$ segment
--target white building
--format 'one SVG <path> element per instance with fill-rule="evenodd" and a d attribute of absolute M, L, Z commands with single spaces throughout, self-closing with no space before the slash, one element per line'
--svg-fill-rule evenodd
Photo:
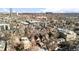
<path fill-rule="evenodd" d="M 10 25 L 4 22 L 0 22 L 0 31 L 3 30 L 10 30 Z"/>

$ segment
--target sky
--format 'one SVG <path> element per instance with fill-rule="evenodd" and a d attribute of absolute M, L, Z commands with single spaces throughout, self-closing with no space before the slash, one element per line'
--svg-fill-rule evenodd
<path fill-rule="evenodd" d="M 45 8 L 11 8 L 12 10 L 12 12 L 25 13 L 25 12 L 30 13 L 38 13 L 42 12 Z M 10 8 L 0 8 L 0 12 L 10 12 Z"/>
<path fill-rule="evenodd" d="M 22 13 L 43 13 L 47 12 L 60 13 L 79 13 L 79 8 L 12 8 L 12 12 L 13 12 L 17 13 L 15 12 Z M 10 8 L 0 8 L 0 12 L 4 12 L 9 13 L 10 12 Z"/>
<path fill-rule="evenodd" d="M 70 12 L 76 13 L 74 12 L 79 13 L 79 0 L 1 0 L 0 3 L 0 12 L 9 12 L 9 8 L 12 8 L 13 12 L 26 13 L 24 12 L 33 13 L 48 12 L 59 13 L 67 13 L 65 12 L 72 13 Z M 4 1 L 5 1 L 5 2 L 4 3 Z"/>
<path fill-rule="evenodd" d="M 79 0 L 0 0 L 0 6 L 6 7 L 4 6 L 9 7 L 46 7 L 44 8 L 49 7 L 52 8 L 50 7 L 57 8 L 79 8 L 78 5 L 79 7 Z"/>

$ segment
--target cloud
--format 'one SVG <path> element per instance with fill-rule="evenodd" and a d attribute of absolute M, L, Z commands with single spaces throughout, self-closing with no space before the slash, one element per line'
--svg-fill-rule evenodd
<path fill-rule="evenodd" d="M 41 11 L 44 12 L 48 12 L 61 13 L 68 12 L 69 13 L 73 12 L 74 13 L 79 13 L 79 8 L 47 8 Z"/>
<path fill-rule="evenodd" d="M 79 13 L 79 8 L 12 8 L 12 12 L 22 12 L 20 13 L 25 12 L 26 12 L 30 13 L 28 12 L 33 13 L 39 13 L 42 12 L 40 13 L 44 12 L 43 13 L 47 12 L 60 13 L 68 12 L 69 13 L 73 12 L 74 13 Z M 8 12 L 9 13 L 10 12 L 10 8 L 0 8 L 0 12 Z"/>
<path fill-rule="evenodd" d="M 9 8 L 0 8 L 0 12 L 9 12 Z"/>
<path fill-rule="evenodd" d="M 47 8 L 43 10 L 41 11 L 43 12 L 62 12 L 61 9 L 57 8 Z"/>

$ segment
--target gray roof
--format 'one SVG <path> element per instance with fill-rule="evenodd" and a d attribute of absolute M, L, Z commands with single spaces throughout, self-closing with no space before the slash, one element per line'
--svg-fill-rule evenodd
<path fill-rule="evenodd" d="M 9 25 L 9 24 L 5 22 L 0 20 L 0 26 L 5 25 Z"/>

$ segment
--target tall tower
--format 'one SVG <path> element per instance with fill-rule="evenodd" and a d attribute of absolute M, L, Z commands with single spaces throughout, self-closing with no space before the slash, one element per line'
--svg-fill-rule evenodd
<path fill-rule="evenodd" d="M 10 18 L 12 15 L 12 8 L 10 8 Z"/>

